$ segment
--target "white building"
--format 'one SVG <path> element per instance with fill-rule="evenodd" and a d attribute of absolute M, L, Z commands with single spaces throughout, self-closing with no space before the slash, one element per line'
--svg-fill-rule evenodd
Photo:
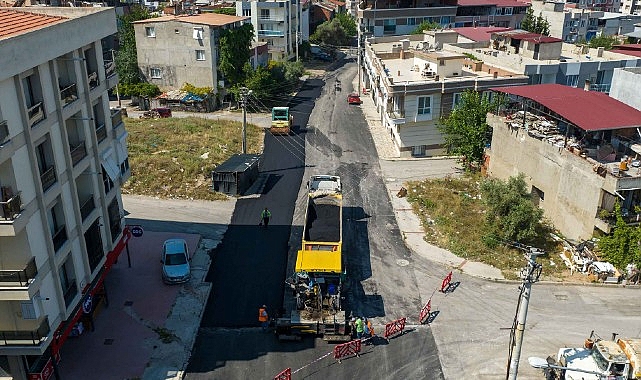
<path fill-rule="evenodd" d="M 13 379 L 24 379 L 51 369 L 51 359 L 83 313 L 81 304 L 92 296 L 91 313 L 104 291 L 99 284 L 128 239 L 128 233 L 123 228 L 123 213 L 120 186 L 130 175 L 126 142 L 127 134 L 119 111 L 109 110 L 108 90 L 117 84 L 111 53 L 105 52 L 107 40 L 117 31 L 114 8 L 0 8 L 0 136 L 0 329 L 1 333 L 0 356 L 7 356 Z"/>
<path fill-rule="evenodd" d="M 287 0 L 269 0 L 267 1 L 236 1 L 236 15 L 247 17 L 251 17 L 251 22 L 254 27 L 255 37 L 256 41 L 263 42 L 267 42 L 270 60 L 275 61 L 285 61 L 296 57 L 297 51 L 297 41 L 302 42 L 301 17 L 302 10 L 298 0 L 291 1 Z"/>

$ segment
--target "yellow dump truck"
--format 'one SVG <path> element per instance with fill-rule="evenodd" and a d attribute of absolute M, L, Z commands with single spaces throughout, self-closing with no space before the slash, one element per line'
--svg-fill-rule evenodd
<path fill-rule="evenodd" d="M 291 115 L 289 107 L 272 107 L 272 117 L 270 131 L 272 134 L 281 135 L 286 135 L 290 133 L 293 122 L 293 115 Z"/>
<path fill-rule="evenodd" d="M 346 341 L 350 339 L 349 322 L 342 306 L 343 300 L 342 289 L 345 274 L 342 251 L 342 193 L 340 177 L 327 175 L 311 176 L 308 185 L 308 194 L 301 249 L 298 251 L 294 274 L 287 281 L 294 300 L 290 314 L 276 321 L 277 332 L 281 338 L 296 335 L 308 334 L 321 335 L 327 341 Z"/>

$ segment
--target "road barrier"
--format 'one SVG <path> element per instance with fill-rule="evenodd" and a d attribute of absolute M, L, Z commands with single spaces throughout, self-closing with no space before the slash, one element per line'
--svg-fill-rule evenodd
<path fill-rule="evenodd" d="M 403 332 L 406 324 L 406 318 L 404 317 L 399 319 L 398 319 L 389 323 L 385 326 L 384 338 L 388 340 L 389 343 L 390 337 Z"/>
<path fill-rule="evenodd" d="M 448 275 L 443 279 L 441 287 L 441 292 L 443 292 L 444 293 L 449 286 L 451 282 L 452 276 L 452 271 L 450 271 Z"/>
<path fill-rule="evenodd" d="M 424 324 L 429 318 L 431 311 L 431 297 L 426 304 L 422 309 L 420 312 L 419 317 L 419 322 L 420 324 Z"/>
<path fill-rule="evenodd" d="M 291 368 L 287 368 L 278 374 L 274 377 L 274 380 L 291 380 Z"/>
<path fill-rule="evenodd" d="M 340 363 L 342 358 L 344 358 L 348 356 L 355 355 L 358 357 L 362 347 L 362 343 L 360 339 L 356 339 L 349 342 L 337 345 L 334 348 L 334 359 L 337 359 Z"/>

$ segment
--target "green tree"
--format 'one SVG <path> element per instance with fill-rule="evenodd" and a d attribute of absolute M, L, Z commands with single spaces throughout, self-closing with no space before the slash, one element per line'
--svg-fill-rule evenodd
<path fill-rule="evenodd" d="M 528 7 L 520 25 L 520 28 L 527 31 L 533 31 L 535 26 L 536 20 L 535 18 L 533 9 L 530 7 Z"/>
<path fill-rule="evenodd" d="M 539 208 L 533 203 L 522 173 L 515 177 L 511 177 L 505 182 L 495 178 L 484 180 L 480 187 L 483 203 L 487 206 L 486 221 L 486 228 L 487 232 L 484 240 L 491 245 L 496 242 L 516 241 L 524 243 L 532 242 L 537 236 L 537 231 L 543 215 L 543 210 Z"/>
<path fill-rule="evenodd" d="M 349 44 L 350 38 L 343 27 L 341 21 L 337 18 L 335 18 L 330 21 L 327 21 L 318 26 L 315 31 L 310 37 L 310 41 L 314 43 L 325 45 L 344 46 Z"/>
<path fill-rule="evenodd" d="M 414 30 L 409 33 L 412 34 L 421 34 L 425 31 L 434 30 L 441 28 L 441 26 L 439 23 L 428 21 L 422 21 Z"/>
<path fill-rule="evenodd" d="M 541 12 L 538 17 L 537 16 L 536 21 L 533 32 L 536 33 L 547 36 L 548 34 L 549 36 L 549 23 L 546 18 L 545 20 L 543 17 Z"/>
<path fill-rule="evenodd" d="M 491 140 L 491 129 L 486 120 L 487 113 L 497 108 L 501 101 L 500 97 L 496 96 L 493 101 L 489 101 L 487 95 L 486 97 L 475 91 L 469 90 L 462 94 L 461 101 L 452 111 L 447 117 L 441 118 L 437 127 L 444 137 L 446 146 L 451 154 L 458 155 L 465 166 L 467 171 L 479 166 L 482 161 L 485 147 Z"/>
<path fill-rule="evenodd" d="M 618 201 L 615 206 L 615 214 L 616 220 L 615 225 L 611 234 L 606 236 L 601 237 L 598 243 L 598 248 L 604 258 L 616 267 L 622 269 L 631 263 L 635 263 L 637 268 L 641 267 L 641 249 L 640 245 L 641 237 L 641 228 L 628 225 L 622 217 L 621 207 Z"/>
<path fill-rule="evenodd" d="M 135 34 L 133 22 L 150 18 L 152 17 L 147 8 L 137 4 L 131 5 L 130 12 L 118 17 L 118 28 L 119 48 L 115 60 L 117 72 L 119 76 L 119 80 L 121 84 L 132 84 L 139 83 L 141 79 L 138 67 Z"/>
<path fill-rule="evenodd" d="M 221 32 L 219 43 L 220 43 L 220 57 L 219 70 L 231 86 L 239 85 L 245 80 L 247 73 L 245 70 L 245 65 L 249 60 L 251 43 L 254 37 L 254 30 L 252 24 L 247 23 L 238 28 L 232 29 L 226 29 Z"/>
<path fill-rule="evenodd" d="M 220 14 L 222 14 L 234 16 L 236 15 L 236 9 L 233 7 L 229 7 L 225 8 L 217 8 L 213 10 L 213 13 Z"/>
<path fill-rule="evenodd" d="M 521 22 L 520 28 L 527 31 L 544 35 L 549 35 L 549 29 L 550 25 L 547 19 L 543 17 L 542 13 L 539 13 L 539 17 L 535 17 L 532 8 L 528 8 L 524 17 Z"/>
<path fill-rule="evenodd" d="M 126 96 L 136 96 L 148 98 L 158 96 L 161 92 L 158 86 L 154 84 L 142 82 L 137 83 L 127 83 L 119 85 L 119 89 L 120 93 Z"/>
<path fill-rule="evenodd" d="M 342 27 L 345 32 L 346 36 L 353 37 L 357 35 L 358 33 L 356 21 L 351 15 L 345 12 L 335 14 L 335 18 L 338 19 Z"/>
<path fill-rule="evenodd" d="M 266 99 L 271 98 L 278 84 L 274 79 L 269 69 L 261 66 L 260 65 L 257 69 L 253 70 L 249 67 L 249 73 L 245 82 L 245 87 L 253 91 L 253 95 L 260 99 Z"/>
<path fill-rule="evenodd" d="M 595 48 L 602 47 L 606 50 L 610 50 L 615 45 L 619 43 L 618 37 L 614 36 L 601 35 L 599 36 L 595 36 L 591 38 L 588 44 L 590 48 Z"/>

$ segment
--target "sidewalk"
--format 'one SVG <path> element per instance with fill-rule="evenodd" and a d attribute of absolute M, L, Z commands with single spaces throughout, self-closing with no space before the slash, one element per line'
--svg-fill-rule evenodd
<path fill-rule="evenodd" d="M 403 181 L 396 179 L 403 166 L 420 159 L 425 164 L 420 167 L 411 167 L 412 179 L 416 180 L 447 175 L 458 175 L 455 169 L 448 173 L 435 173 L 430 162 L 434 160 L 449 160 L 455 166 L 455 160 L 448 157 L 424 158 L 400 158 L 397 150 L 394 146 L 392 139 L 380 120 L 380 116 L 370 94 L 361 96 L 362 103 L 361 108 L 366 119 L 381 162 L 381 169 L 390 200 L 392 204 L 397 222 L 402 235 L 408 247 L 415 253 L 430 260 L 444 265 L 452 269 L 457 269 L 466 274 L 477 277 L 495 280 L 505 280 L 500 270 L 487 264 L 468 261 L 459 257 L 448 251 L 427 243 L 423 238 L 425 233 L 418 218 L 412 210 L 411 206 L 405 197 L 402 198 L 395 196 L 403 185 Z M 358 85 L 358 78 L 354 78 L 353 83 L 355 89 Z M 388 164 L 383 161 L 394 161 Z"/>

